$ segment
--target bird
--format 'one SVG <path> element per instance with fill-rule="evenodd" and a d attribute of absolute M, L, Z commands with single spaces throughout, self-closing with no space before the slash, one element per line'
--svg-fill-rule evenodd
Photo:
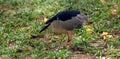
<path fill-rule="evenodd" d="M 71 35 L 73 30 L 76 29 L 78 29 L 82 27 L 83 23 L 85 23 L 87 21 L 88 17 L 86 14 L 82 13 L 78 10 L 63 10 L 65 11 L 61 11 L 59 12 L 55 15 L 46 21 L 44 26 L 43 27 L 40 31 L 40 33 L 47 29 L 51 29 L 53 32 L 61 34 L 66 34 L 67 36 L 67 38 L 66 43 L 72 40 L 72 35 Z"/>

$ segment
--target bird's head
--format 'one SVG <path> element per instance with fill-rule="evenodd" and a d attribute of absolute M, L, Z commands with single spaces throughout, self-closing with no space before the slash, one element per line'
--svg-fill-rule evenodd
<path fill-rule="evenodd" d="M 88 21 L 88 16 L 86 14 L 82 13 L 81 13 L 77 15 L 79 19 L 80 19 L 82 23 L 84 23 Z"/>

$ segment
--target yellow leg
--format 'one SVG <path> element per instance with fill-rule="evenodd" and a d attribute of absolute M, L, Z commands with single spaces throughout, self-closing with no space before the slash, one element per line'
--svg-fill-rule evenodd
<path fill-rule="evenodd" d="M 68 32 L 67 35 L 67 42 L 70 42 L 72 40 L 72 36 L 71 32 Z"/>
<path fill-rule="evenodd" d="M 71 44 L 72 36 L 72 32 L 68 31 L 70 32 L 67 32 L 67 37 L 66 44 L 67 48 L 69 48 Z"/>

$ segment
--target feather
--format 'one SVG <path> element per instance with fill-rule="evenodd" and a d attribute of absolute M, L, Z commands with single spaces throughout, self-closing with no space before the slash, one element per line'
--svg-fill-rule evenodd
<path fill-rule="evenodd" d="M 40 31 L 40 33 L 49 27 L 53 21 L 57 20 L 64 21 L 71 20 L 73 16 L 74 18 L 76 16 L 81 13 L 79 12 L 81 11 L 75 10 L 65 10 L 67 11 L 63 11 L 59 12 L 54 16 L 47 21 L 46 21 L 45 25 L 46 24 Z"/>
<path fill-rule="evenodd" d="M 77 16 L 77 14 L 80 14 L 80 11 L 76 10 L 66 10 L 68 11 L 63 11 L 59 12 L 53 17 L 46 22 L 46 24 L 48 24 L 54 21 L 55 20 L 59 20 L 64 21 L 69 20 L 73 17 Z"/>
<path fill-rule="evenodd" d="M 45 30 L 51 25 L 49 24 L 45 25 L 40 31 L 40 33 Z"/>

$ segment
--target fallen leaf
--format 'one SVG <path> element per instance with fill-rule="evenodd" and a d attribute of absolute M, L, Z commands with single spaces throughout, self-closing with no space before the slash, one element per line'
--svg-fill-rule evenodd
<path fill-rule="evenodd" d="M 113 36 L 111 35 L 107 35 L 107 38 L 113 38 Z"/>
<path fill-rule="evenodd" d="M 14 41 L 10 43 L 9 42 L 8 47 L 16 46 L 17 45 L 15 41 Z"/>
<path fill-rule="evenodd" d="M 89 33 L 93 33 L 94 31 L 92 26 L 90 24 L 88 27 L 87 25 L 86 31 Z"/>
<path fill-rule="evenodd" d="M 45 23 L 48 19 L 49 18 L 44 17 L 44 21 Z"/>
<path fill-rule="evenodd" d="M 114 3 L 113 2 L 112 7 L 118 10 L 120 7 L 120 5 L 116 3 Z"/>
<path fill-rule="evenodd" d="M 56 6 L 60 4 L 58 2 L 54 2 L 54 3 Z"/>
<path fill-rule="evenodd" d="M 111 9 L 110 12 L 111 15 L 116 16 L 118 13 L 117 9 Z"/>
<path fill-rule="evenodd" d="M 103 3 L 109 2 L 108 1 L 108 0 L 99 0 Z"/>
<path fill-rule="evenodd" d="M 52 42 L 52 40 L 49 40 L 48 43 L 51 44 Z"/>
<path fill-rule="evenodd" d="M 100 36 L 104 38 L 102 39 L 108 39 L 113 38 L 113 35 L 111 35 L 107 32 L 103 32 Z"/>

